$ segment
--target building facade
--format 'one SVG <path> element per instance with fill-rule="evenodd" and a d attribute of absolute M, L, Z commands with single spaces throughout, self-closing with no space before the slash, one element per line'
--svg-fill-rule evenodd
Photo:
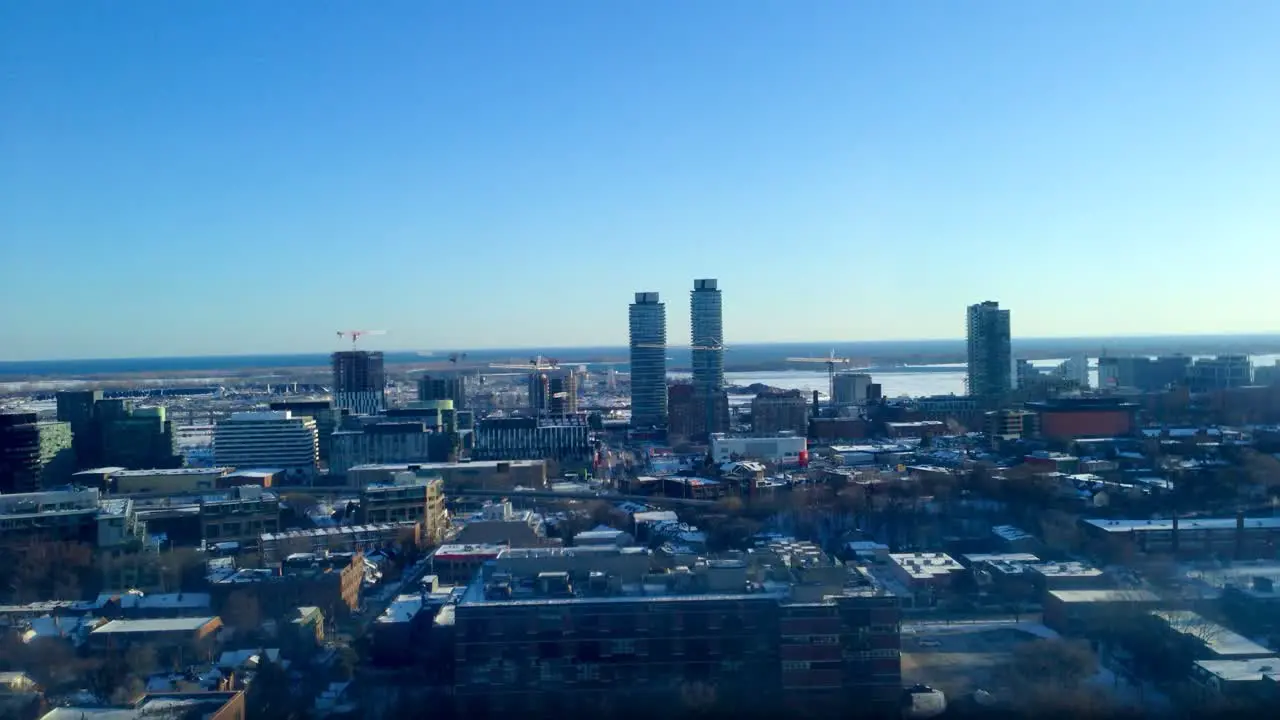
<path fill-rule="evenodd" d="M 531 410 L 534 415 L 557 417 L 574 414 L 578 411 L 578 389 L 577 376 L 569 369 L 555 369 L 530 373 L 528 380 L 528 390 Z"/>
<path fill-rule="evenodd" d="M 411 522 L 420 523 L 423 527 L 423 537 L 432 544 L 440 542 L 448 528 L 448 517 L 445 507 L 442 478 L 421 475 L 414 472 L 396 473 L 391 483 L 371 483 L 361 488 L 358 521 L 365 524 Z"/>
<path fill-rule="evenodd" d="M 216 424 L 214 439 L 215 464 L 236 467 L 268 467 L 284 469 L 291 479 L 308 480 L 314 476 L 318 459 L 318 439 L 315 420 L 309 417 L 294 417 L 290 411 L 234 412 L 229 418 Z"/>
<path fill-rule="evenodd" d="M 561 461 L 581 462 L 590 460 L 594 452 L 588 418 L 583 414 L 557 418 L 485 418 L 478 423 L 474 435 L 473 457 L 478 460 L 501 460 L 546 459 Z"/>
<path fill-rule="evenodd" d="M 351 467 L 370 464 L 397 463 L 448 462 L 456 453 L 456 434 L 430 430 L 421 422 L 407 422 L 401 421 L 364 424 L 356 429 L 346 429 L 335 432 L 332 437 L 332 454 L 329 468 L 331 475 L 337 478 L 345 476 Z"/>
<path fill-rule="evenodd" d="M 336 410 L 330 399 L 313 399 L 309 400 L 294 400 L 274 402 L 270 403 L 269 409 L 275 411 L 290 411 L 294 417 L 309 417 L 315 420 L 318 439 L 318 457 L 321 462 L 327 463 L 330 458 L 331 436 L 339 424 L 340 411 Z"/>
<path fill-rule="evenodd" d="M 66 422 L 39 422 L 37 413 L 2 413 L 0 417 L 0 493 L 26 493 L 66 483 L 76 468 L 70 424 Z"/>
<path fill-rule="evenodd" d="M 1199 358 L 1190 366 L 1188 381 L 1192 392 L 1207 392 L 1245 386 L 1252 383 L 1252 364 L 1248 355 L 1220 355 L 1213 358 Z"/>
<path fill-rule="evenodd" d="M 1011 343 L 1010 310 L 999 308 L 998 302 L 987 301 L 967 307 L 967 389 L 970 396 L 989 399 L 997 399 L 1012 391 L 1013 366 Z"/>
<path fill-rule="evenodd" d="M 668 420 L 666 377 L 667 373 L 666 352 L 666 322 L 665 307 L 656 292 L 641 292 L 635 294 L 635 301 L 629 307 L 629 326 L 631 386 L 631 421 L 634 428 L 666 428 Z"/>
<path fill-rule="evenodd" d="M 806 434 L 808 427 L 809 408 L 806 399 L 798 389 L 780 392 L 760 393 L 751 402 L 752 422 L 752 429 L 755 434 L 776 434 L 782 432 L 792 432 L 802 436 Z"/>
<path fill-rule="evenodd" d="M 353 350 L 332 353 L 333 398 L 335 407 L 356 414 L 377 414 L 386 408 L 385 386 L 386 382 L 383 353 L 379 352 Z"/>
<path fill-rule="evenodd" d="M 719 393 L 724 391 L 724 347 L 722 305 L 722 295 L 716 279 L 696 279 L 690 296 L 691 308 L 691 356 L 692 376 L 695 393 L 704 404 L 710 432 L 725 432 L 728 428 L 728 417 L 720 418 L 716 412 L 716 406 Z"/>
<path fill-rule="evenodd" d="M 425 402 L 443 400 L 451 400 L 455 408 L 459 410 L 468 409 L 466 393 L 466 378 L 462 373 L 456 372 L 431 372 L 423 375 L 418 381 L 418 401 Z"/>
<path fill-rule="evenodd" d="M 860 373 L 837 373 L 834 377 L 834 404 L 839 407 L 855 406 L 865 404 L 869 399 L 870 388 L 872 384 L 872 375 Z"/>

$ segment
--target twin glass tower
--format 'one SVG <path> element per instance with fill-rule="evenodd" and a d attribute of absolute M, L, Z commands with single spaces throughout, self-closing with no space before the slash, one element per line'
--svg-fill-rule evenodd
<path fill-rule="evenodd" d="M 659 428 L 667 425 L 666 309 L 656 291 L 636 293 L 629 312 L 630 343 L 632 426 L 638 428 Z M 701 398 L 715 398 L 724 385 L 722 298 L 716 279 L 696 279 L 691 294 L 691 344 L 694 393 Z"/>

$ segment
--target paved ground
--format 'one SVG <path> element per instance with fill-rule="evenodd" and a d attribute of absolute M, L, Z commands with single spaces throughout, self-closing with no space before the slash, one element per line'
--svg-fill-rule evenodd
<path fill-rule="evenodd" d="M 1011 624 L 1004 627 L 988 625 L 957 626 L 924 629 L 903 636 L 901 665 L 904 685 L 922 683 L 943 691 L 948 698 L 955 698 L 978 689 L 994 690 L 1003 685 L 1002 674 L 1008 669 L 1015 647 L 1044 635 L 1042 627 L 1024 628 Z"/>

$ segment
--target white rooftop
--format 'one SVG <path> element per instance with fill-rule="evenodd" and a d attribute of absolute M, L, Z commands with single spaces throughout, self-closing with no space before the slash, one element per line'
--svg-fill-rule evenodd
<path fill-rule="evenodd" d="M 1266 676 L 1276 677 L 1280 672 L 1280 657 L 1269 657 L 1240 660 L 1202 660 L 1195 663 L 1199 668 L 1225 682 L 1239 682 L 1260 681 Z"/>
<path fill-rule="evenodd" d="M 193 632 L 218 619 L 212 616 L 205 617 L 127 620 L 113 620 L 92 631 L 92 634 L 130 633 L 173 632 Z"/>

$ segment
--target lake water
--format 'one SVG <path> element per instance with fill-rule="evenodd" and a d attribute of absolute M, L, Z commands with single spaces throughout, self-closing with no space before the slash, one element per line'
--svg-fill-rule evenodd
<path fill-rule="evenodd" d="M 873 382 L 881 384 L 883 396 L 891 398 L 903 396 L 915 397 L 946 394 L 964 395 L 966 372 L 964 364 L 930 365 L 931 372 L 871 372 Z M 755 383 L 786 389 L 798 389 L 808 394 L 817 389 L 825 399 L 829 388 L 829 380 L 826 371 L 793 370 L 795 371 L 726 372 L 726 383 L 745 386 Z M 1251 355 L 1254 367 L 1275 365 L 1280 358 L 1280 354 Z M 1089 379 L 1092 387 L 1098 386 L 1097 358 L 1089 358 Z M 1033 360 L 1032 365 L 1041 368 L 1052 368 L 1062 363 L 1063 359 Z M 672 377 L 689 378 L 689 373 L 671 373 Z"/>

